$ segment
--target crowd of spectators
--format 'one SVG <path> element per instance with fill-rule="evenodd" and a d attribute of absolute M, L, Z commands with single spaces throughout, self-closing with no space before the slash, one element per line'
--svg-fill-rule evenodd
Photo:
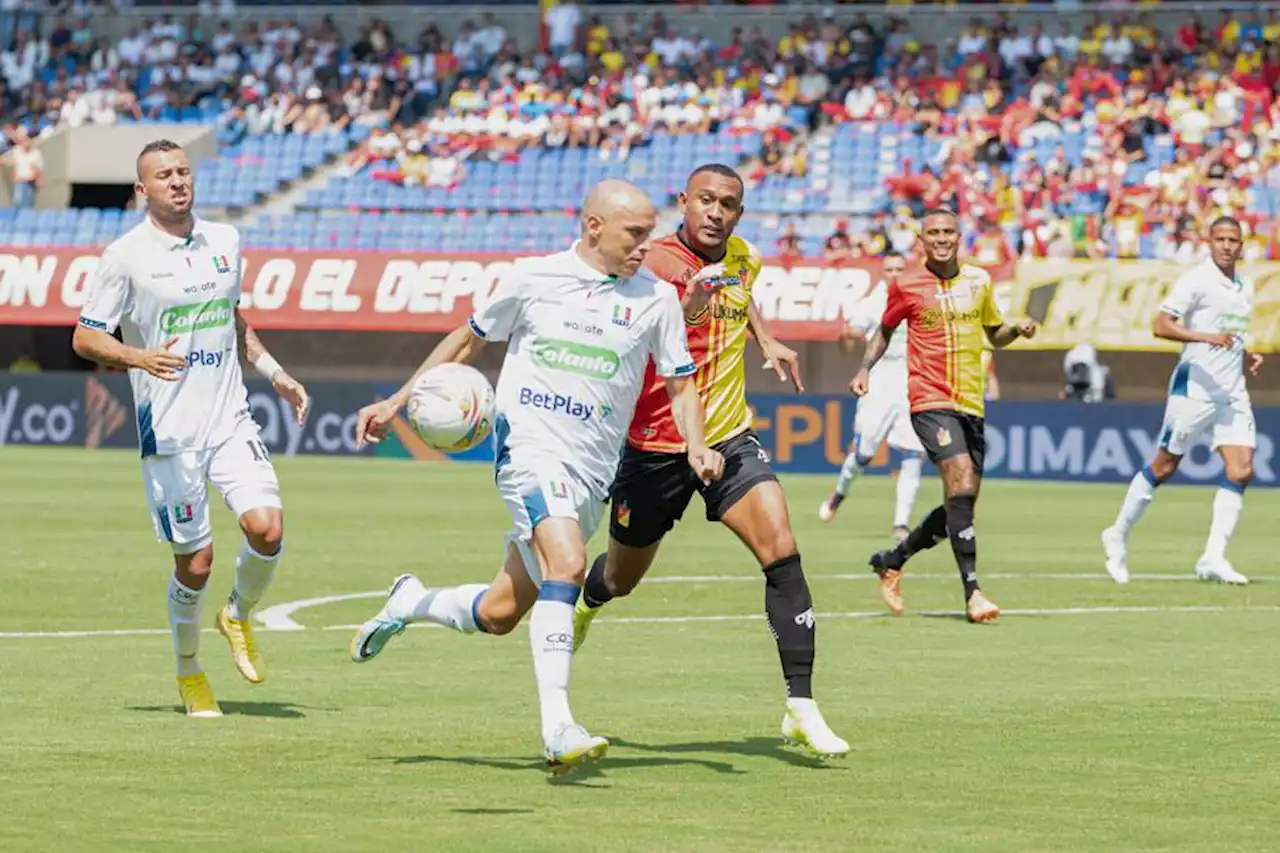
<path fill-rule="evenodd" d="M 513 36 L 487 11 L 448 36 L 432 24 L 408 39 L 375 18 L 346 40 L 329 19 L 307 29 L 289 21 L 204 26 L 196 16 L 157 15 L 114 43 L 96 36 L 87 18 L 58 19 L 39 37 L 20 32 L 0 54 L 0 106 L 7 146 L 26 151 L 25 138 L 56 126 L 171 118 L 195 111 L 217 123 L 224 143 L 261 133 L 321 134 L 357 123 L 373 130 L 344 164 L 349 171 L 404 184 L 449 187 L 465 180 L 474 159 L 517 160 L 527 148 L 589 147 L 605 161 L 623 160 L 657 134 L 749 133 L 762 142 L 738 164 L 750 187 L 773 176 L 804 178 L 811 172 L 810 144 L 816 130 L 847 122 L 895 122 L 942 146 L 929 162 L 908 163 L 886 185 L 891 203 L 881 214 L 839 224 L 824 250 L 874 254 L 904 240 L 920 208 L 951 204 L 966 218 L 977 252 L 1026 257 L 1132 257 L 1142 253 L 1184 260 L 1201 254 L 1197 224 L 1223 211 L 1246 217 L 1253 254 L 1275 253 L 1270 199 L 1280 197 L 1280 11 L 1188 20 L 1173 33 L 1161 34 L 1139 13 L 1101 16 L 1085 27 L 1021 28 L 1002 15 L 971 21 L 948 42 L 933 45 L 914 38 L 907 17 L 876 23 L 844 6 L 796 20 L 780 38 L 768 38 L 757 28 L 737 29 L 721 44 L 696 31 L 676 31 L 662 13 L 599 15 L 568 1 L 550 10 L 545 49 Z M 1081 213 L 1079 199 L 1097 199 L 1099 209 Z"/>

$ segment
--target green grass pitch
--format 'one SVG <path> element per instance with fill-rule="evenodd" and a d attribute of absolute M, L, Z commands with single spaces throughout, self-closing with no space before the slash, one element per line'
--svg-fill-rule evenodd
<path fill-rule="evenodd" d="M 661 553 L 650 582 L 602 616 L 574 666 L 573 707 L 583 723 L 615 744 L 599 768 L 553 783 L 543 771 L 527 635 L 463 637 L 439 630 L 410 630 L 376 661 L 359 667 L 346 660 L 347 629 L 380 606 L 374 597 L 301 608 L 292 617 L 306 629 L 261 633 L 270 677 L 256 688 L 237 678 L 221 637 L 205 633 L 202 657 L 227 717 L 190 721 L 179 714 L 164 614 L 169 553 L 152 540 L 136 459 L 127 454 L 4 447 L 0 463 L 0 851 L 33 851 L 579 851 L 1232 851 L 1274 850 L 1280 811 L 1277 538 L 1280 491 L 1252 491 L 1230 555 L 1255 584 L 1229 589 L 1190 580 L 1209 521 L 1211 489 L 1164 488 L 1132 540 L 1132 584 L 1118 588 L 1102 572 L 1098 535 L 1115 511 L 1124 487 L 989 482 L 980 505 L 978 527 L 983 588 L 1009 613 L 993 626 L 960 622 L 960 587 L 946 546 L 917 558 L 904 581 L 908 615 L 883 617 L 865 556 L 887 540 L 892 481 L 864 479 L 830 526 L 815 519 L 830 478 L 788 477 L 785 482 L 819 617 L 816 692 L 829 722 L 855 746 L 847 759 L 823 764 L 784 749 L 777 740 L 783 697 L 756 566 L 728 531 L 704 522 L 697 502 Z M 437 583 L 489 580 L 500 558 L 505 515 L 484 467 L 295 457 L 278 461 L 288 518 L 285 563 L 264 605 L 382 590 L 403 570 Z M 215 497 L 217 567 L 203 614 L 208 625 L 231 584 L 237 537 L 229 514 Z M 926 480 L 916 514 L 937 501 L 939 484 Z M 33 632 L 109 632 L 119 635 L 32 637 Z"/>

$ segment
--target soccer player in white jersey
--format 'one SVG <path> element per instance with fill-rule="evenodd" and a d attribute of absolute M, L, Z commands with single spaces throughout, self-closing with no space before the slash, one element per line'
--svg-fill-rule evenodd
<path fill-rule="evenodd" d="M 719 479 L 724 459 L 705 444 L 703 407 L 691 378 L 694 370 L 676 289 L 641 267 L 656 220 L 655 209 L 640 190 L 620 180 L 599 183 L 584 203 L 581 237 L 567 252 L 521 260 L 466 324 L 448 335 L 395 397 L 360 410 L 357 438 L 378 441 L 408 397 L 415 377 L 441 363 L 469 361 L 490 342 L 507 342 L 507 351 L 496 391 L 495 481 L 513 520 L 503 566 L 490 584 L 428 589 L 411 573 L 396 578 L 383 609 L 357 631 L 350 644 L 351 659 L 361 663 L 374 657 L 411 622 L 428 621 L 465 633 L 508 634 L 530 610 L 529 632 L 540 705 L 545 759 L 555 774 L 603 756 L 609 744 L 577 724 L 569 708 L 568 687 L 574 639 L 574 611 L 587 567 L 585 546 L 601 520 L 649 359 L 666 379 L 676 423 L 688 446 L 688 463 L 705 482 Z"/>
<path fill-rule="evenodd" d="M 1236 267 L 1244 244 L 1241 226 L 1233 217 L 1219 217 L 1209 229 L 1210 257 L 1180 275 L 1154 321 L 1155 336 L 1185 344 L 1172 378 L 1159 444 L 1154 459 L 1133 478 L 1115 523 L 1102 532 L 1108 574 L 1118 583 L 1128 583 L 1127 538 L 1149 505 L 1158 486 L 1173 476 L 1185 454 L 1202 434 L 1209 432 L 1213 449 L 1222 455 L 1226 473 L 1214 498 L 1212 522 L 1206 546 L 1194 569 L 1198 578 L 1234 584 L 1247 584 L 1247 577 L 1234 569 L 1226 557 L 1226 549 L 1242 510 L 1244 492 L 1252 477 L 1256 428 L 1244 372 L 1257 376 L 1264 358 L 1247 349 L 1247 331 L 1253 306 L 1254 284 L 1238 274 Z"/>
<path fill-rule="evenodd" d="M 186 152 L 170 140 L 149 143 L 137 158 L 137 190 L 148 202 L 144 220 L 106 248 L 98 265 L 72 341 L 78 355 L 105 365 L 128 369 L 135 403 L 145 489 L 157 538 L 171 545 L 176 565 L 167 596 L 179 691 L 189 717 L 216 717 L 222 714 L 198 657 L 201 597 L 212 568 L 213 552 L 207 485 L 211 481 L 238 519 L 245 538 L 236 561 L 235 584 L 228 603 L 217 613 L 216 626 L 229 642 L 235 666 L 243 677 L 255 685 L 265 679 L 265 666 L 249 623 L 250 613 L 272 580 L 282 553 L 283 517 L 277 477 L 249 410 L 239 359 L 246 358 L 294 408 L 301 424 L 310 405 L 306 391 L 271 357 L 240 313 L 240 241 L 236 228 L 194 217 L 194 183 Z M 119 327 L 123 342 L 113 337 Z"/>
<path fill-rule="evenodd" d="M 920 485 L 923 462 L 923 449 L 911 425 L 907 389 L 906 352 L 907 330 L 904 324 L 893 335 L 884 354 L 871 372 L 869 392 L 858 401 L 855 415 L 853 443 L 841 469 L 834 492 L 819 506 L 818 517 L 825 522 L 834 518 L 851 485 L 869 463 L 884 441 L 903 455 L 896 490 L 896 501 L 893 522 L 893 536 L 900 541 L 910 532 L 911 510 Z M 895 252 L 885 255 L 883 263 L 884 279 L 871 290 L 863 301 L 858 315 L 849 321 L 848 332 L 841 342 L 867 338 L 878 326 L 886 305 L 888 289 L 905 269 L 906 258 Z"/>

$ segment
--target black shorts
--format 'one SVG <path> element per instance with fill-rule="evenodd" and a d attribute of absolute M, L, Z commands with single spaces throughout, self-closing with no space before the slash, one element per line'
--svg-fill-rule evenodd
<path fill-rule="evenodd" d="M 758 483 L 778 480 L 767 455 L 754 432 L 749 430 L 713 447 L 725 457 L 723 478 L 707 486 L 697 479 L 689 465 L 686 454 L 637 450 L 628 444 L 624 448 L 611 492 L 610 534 L 614 540 L 631 547 L 646 547 L 660 540 L 682 516 L 695 492 L 702 494 L 708 521 L 717 521 Z"/>
<path fill-rule="evenodd" d="M 982 473 L 986 448 L 983 418 L 949 409 L 936 409 L 911 414 L 911 423 L 930 461 L 935 464 L 942 460 L 965 454 L 971 458 L 978 473 Z"/>

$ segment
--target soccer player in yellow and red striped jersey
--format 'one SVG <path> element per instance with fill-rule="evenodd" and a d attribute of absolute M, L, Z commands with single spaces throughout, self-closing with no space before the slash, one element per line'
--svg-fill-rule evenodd
<path fill-rule="evenodd" d="M 781 734 L 816 755 L 844 755 L 850 747 L 828 727 L 813 699 L 811 682 L 815 650 L 814 609 L 791 527 L 785 497 L 767 455 L 753 431 L 745 391 L 746 338 L 753 336 L 782 380 L 787 368 L 798 391 L 802 390 L 795 353 L 772 337 L 753 305 L 751 291 L 762 264 L 759 250 L 732 232 L 743 214 L 744 185 L 734 169 L 713 163 L 693 171 L 679 200 L 684 219 L 676 233 L 654 242 L 645 261 L 650 270 L 676 287 L 684 306 L 687 337 L 696 368 L 694 380 L 706 412 L 705 439 L 724 459 L 724 475 L 716 482 L 702 482 L 689 474 L 684 444 L 673 423 L 669 401 L 662 399 L 661 383 L 652 373 L 639 399 L 611 493 L 612 505 L 609 550 L 593 561 L 576 609 L 575 644 L 580 647 L 595 615 L 611 599 L 629 594 L 649 570 L 663 537 L 681 517 L 695 493 L 702 495 L 708 520 L 724 522 L 750 549 L 764 572 L 766 613 L 777 646 L 788 695 Z"/>
<path fill-rule="evenodd" d="M 926 212 L 920 236 L 926 255 L 924 263 L 908 269 L 890 289 L 879 332 L 870 339 L 862 368 L 849 387 L 859 397 L 867 392 L 870 370 L 884 353 L 893 332 L 904 321 L 908 327 L 908 393 L 912 424 L 929 458 L 940 469 L 946 500 L 893 549 L 874 554 L 869 562 L 880 577 L 885 601 L 897 601 L 896 613 L 902 611 L 899 583 L 903 566 L 912 555 L 949 538 L 963 582 L 967 617 L 972 622 L 992 621 L 999 616 L 999 608 L 982 594 L 977 581 L 974 514 L 985 454 L 984 422 L 987 361 L 984 352 L 987 343 L 1001 349 L 1021 337 L 1033 337 L 1037 327 L 1031 319 L 1007 324 L 996 301 L 990 276 L 982 267 L 959 263 L 957 252 L 960 238 L 955 214 L 943 208 Z"/>

